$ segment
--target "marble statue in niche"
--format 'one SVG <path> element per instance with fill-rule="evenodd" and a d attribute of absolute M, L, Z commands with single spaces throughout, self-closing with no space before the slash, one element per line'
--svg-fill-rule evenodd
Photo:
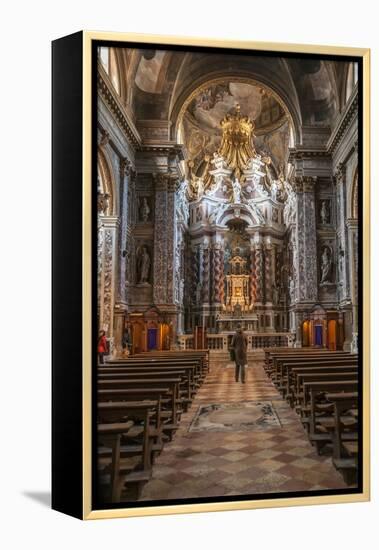
<path fill-rule="evenodd" d="M 330 224 L 330 208 L 329 201 L 325 200 L 322 200 L 319 215 L 320 213 L 320 218 L 321 224 L 325 225 Z"/>
<path fill-rule="evenodd" d="M 272 211 L 272 221 L 275 223 L 279 222 L 278 221 L 278 210 L 275 208 L 273 208 Z"/>
<path fill-rule="evenodd" d="M 237 204 L 241 203 L 241 185 L 237 177 L 232 183 L 233 191 L 233 203 Z"/>
<path fill-rule="evenodd" d="M 148 284 L 151 260 L 146 246 L 143 245 L 139 248 L 137 256 L 137 280 L 138 284 Z"/>
<path fill-rule="evenodd" d="M 143 197 L 140 201 L 140 205 L 139 210 L 140 221 L 144 222 L 148 222 L 150 220 L 150 216 L 151 210 L 148 201 L 147 197 Z"/>
<path fill-rule="evenodd" d="M 271 186 L 271 198 L 276 201 L 277 199 L 279 188 L 278 184 L 276 181 L 272 181 Z"/>
<path fill-rule="evenodd" d="M 102 214 L 105 215 L 108 209 L 109 205 L 109 201 L 110 195 L 107 193 L 103 193 L 101 188 L 100 179 L 98 176 L 97 181 L 97 206 L 98 214 Z"/>
<path fill-rule="evenodd" d="M 108 193 L 98 193 L 97 202 L 98 213 L 103 215 L 107 212 L 109 205 L 109 199 L 110 197 Z"/>
<path fill-rule="evenodd" d="M 275 306 L 278 305 L 279 301 L 279 289 L 275 283 L 274 283 L 272 287 L 272 301 Z"/>
<path fill-rule="evenodd" d="M 332 269 L 332 263 L 331 252 L 329 248 L 330 247 L 325 246 L 323 249 L 321 256 L 321 278 L 320 283 L 323 284 L 327 283 L 331 283 Z"/>
<path fill-rule="evenodd" d="M 295 283 L 293 277 L 290 277 L 289 280 L 289 293 L 291 301 L 292 303 L 295 299 Z"/>
<path fill-rule="evenodd" d="M 339 280 L 342 285 L 344 278 L 344 257 L 345 253 L 341 246 L 340 245 L 338 256 L 338 262 L 339 276 Z"/>

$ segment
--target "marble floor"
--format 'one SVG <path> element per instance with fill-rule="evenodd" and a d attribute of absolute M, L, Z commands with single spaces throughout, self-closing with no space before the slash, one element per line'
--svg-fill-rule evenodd
<path fill-rule="evenodd" d="M 319 456 L 309 442 L 297 415 L 282 399 L 265 373 L 261 362 L 252 362 L 248 369 L 245 385 L 234 382 L 234 367 L 213 361 L 207 379 L 200 389 L 189 411 L 182 415 L 181 425 L 172 442 L 165 444 L 163 451 L 154 464 L 152 478 L 144 487 L 140 499 L 144 500 L 192 498 L 231 495 L 272 493 L 347 488 L 342 477 L 333 467 L 330 456 Z M 192 422 L 201 405 L 219 403 L 237 403 L 243 401 L 270 401 L 280 421 L 280 426 L 268 425 L 264 430 L 250 431 L 189 431 Z"/>

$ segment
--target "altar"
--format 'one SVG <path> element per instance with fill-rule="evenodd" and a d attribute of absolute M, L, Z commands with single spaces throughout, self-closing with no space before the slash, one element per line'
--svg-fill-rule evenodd
<path fill-rule="evenodd" d="M 235 332 L 239 325 L 245 332 L 258 333 L 258 316 L 254 313 L 237 316 L 220 313 L 216 318 L 217 333 L 224 333 Z"/>

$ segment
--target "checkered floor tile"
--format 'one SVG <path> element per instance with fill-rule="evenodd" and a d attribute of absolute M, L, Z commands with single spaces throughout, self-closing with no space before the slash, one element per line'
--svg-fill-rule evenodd
<path fill-rule="evenodd" d="M 207 379 L 199 391 L 189 411 L 182 416 L 180 427 L 172 442 L 166 444 L 161 454 L 155 461 L 152 478 L 144 487 L 140 499 L 144 501 L 232 495 L 272 493 L 346 488 L 343 478 L 333 467 L 330 456 L 319 456 L 309 442 L 296 413 L 282 400 L 274 386 L 266 375 L 261 362 L 252 363 L 247 370 L 246 384 L 236 383 L 234 379 L 234 370 L 213 360 Z M 281 427 L 268 426 L 264 431 L 244 432 L 189 432 L 189 428 L 200 405 L 209 404 L 261 400 L 270 401 L 280 420 Z"/>

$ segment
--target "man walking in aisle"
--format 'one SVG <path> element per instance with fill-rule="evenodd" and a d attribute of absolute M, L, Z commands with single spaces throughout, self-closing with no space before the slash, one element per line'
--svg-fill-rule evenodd
<path fill-rule="evenodd" d="M 234 351 L 234 358 L 236 366 L 235 373 L 235 379 L 237 383 L 240 378 L 242 383 L 245 383 L 245 365 L 247 365 L 247 346 L 248 342 L 247 338 L 243 332 L 241 325 L 238 325 L 237 330 L 233 338 L 231 346 Z"/>

